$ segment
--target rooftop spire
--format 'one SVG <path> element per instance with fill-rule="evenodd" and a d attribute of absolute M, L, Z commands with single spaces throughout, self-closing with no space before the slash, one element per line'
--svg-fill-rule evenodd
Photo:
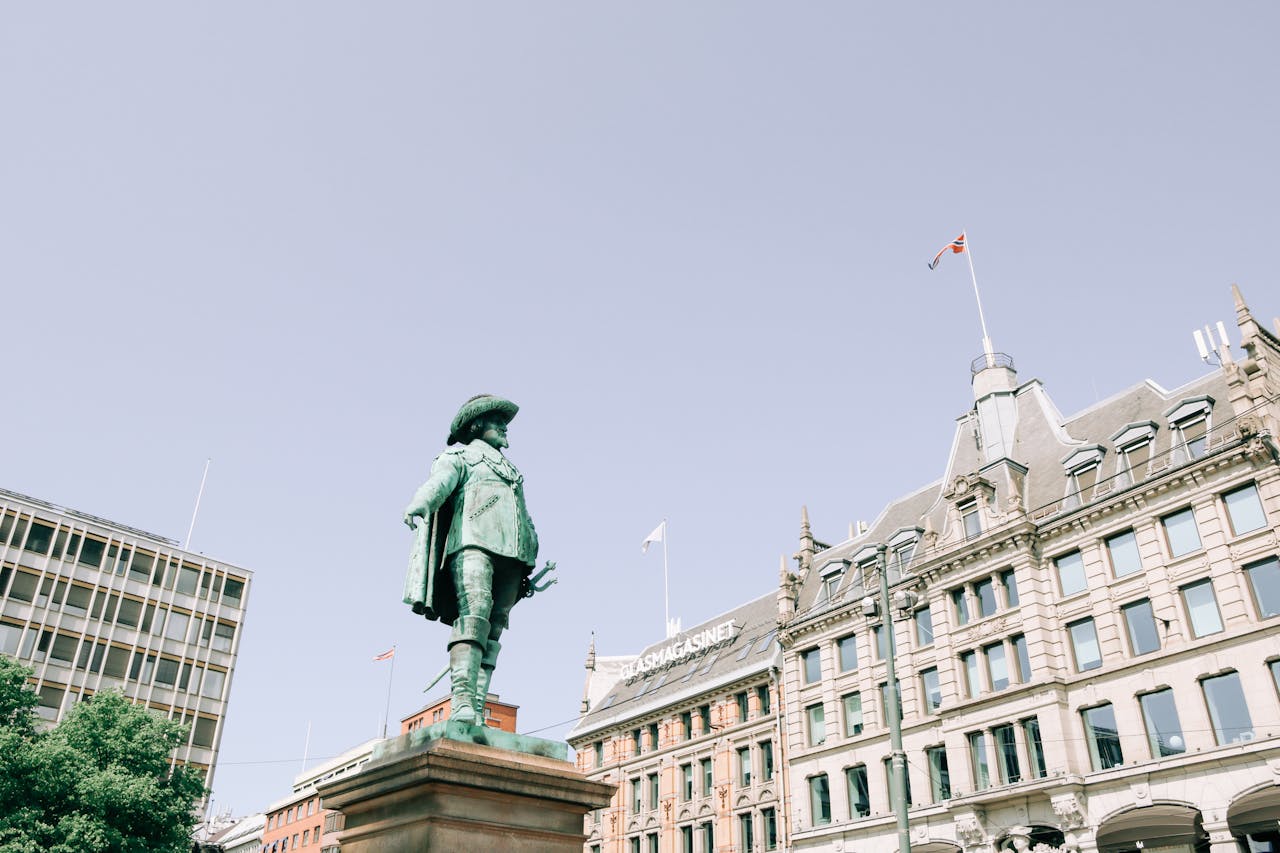
<path fill-rule="evenodd" d="M 802 504 L 800 539 L 800 548 L 795 557 L 802 577 L 809 570 L 815 550 L 815 542 L 811 530 L 807 507 Z"/>
<path fill-rule="evenodd" d="M 585 668 L 587 672 L 584 688 L 584 692 L 580 708 L 580 714 L 586 714 L 590 709 L 590 693 L 591 683 L 596 667 L 595 631 L 592 631 L 591 638 L 585 662 Z"/>

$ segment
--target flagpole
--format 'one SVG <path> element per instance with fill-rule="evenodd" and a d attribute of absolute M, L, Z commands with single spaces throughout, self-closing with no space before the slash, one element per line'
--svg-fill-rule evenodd
<path fill-rule="evenodd" d="M 983 336 L 984 353 L 986 357 L 987 367 L 994 367 L 994 353 L 992 344 L 988 334 L 973 263 L 971 241 L 965 229 L 964 233 L 965 239 L 965 253 L 967 257 L 974 289 Z"/>
<path fill-rule="evenodd" d="M 667 520 L 664 516 L 663 523 L 663 543 L 664 565 L 664 637 L 671 637 L 671 626 L 669 612 L 669 594 L 668 571 L 668 548 L 667 541 L 668 537 Z"/>
<path fill-rule="evenodd" d="M 389 711 L 391 699 L 391 693 L 394 670 L 396 645 L 393 645 L 392 649 L 391 664 L 388 681 L 387 695 L 381 737 L 386 740 L 387 734 L 387 727 L 389 719 Z"/>

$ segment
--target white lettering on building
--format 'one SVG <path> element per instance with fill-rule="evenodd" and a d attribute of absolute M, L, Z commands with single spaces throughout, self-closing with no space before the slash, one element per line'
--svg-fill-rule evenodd
<path fill-rule="evenodd" d="M 654 670 L 677 664 L 733 639 L 736 620 L 730 619 L 715 626 L 682 637 L 678 637 L 658 650 L 636 658 L 633 662 L 624 666 L 622 670 L 622 678 L 628 680 L 638 677 Z"/>

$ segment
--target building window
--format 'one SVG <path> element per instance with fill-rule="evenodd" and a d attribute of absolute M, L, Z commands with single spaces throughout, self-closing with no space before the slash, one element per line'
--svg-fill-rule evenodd
<path fill-rule="evenodd" d="M 1233 533 L 1239 535 L 1259 529 L 1266 525 L 1266 520 L 1256 485 L 1251 483 L 1243 487 L 1224 494 L 1223 499 Z"/>
<path fill-rule="evenodd" d="M 753 816 L 750 812 L 739 814 L 739 840 L 741 845 L 739 849 L 746 851 L 751 851 L 755 849 Z"/>
<path fill-rule="evenodd" d="M 1120 475 L 1119 480 L 1122 485 L 1127 485 L 1143 481 L 1147 475 L 1151 452 L 1150 438 L 1121 447 L 1119 452 L 1120 468 Z"/>
<path fill-rule="evenodd" d="M 769 689 L 768 685 L 760 685 L 755 688 L 759 709 L 760 715 L 768 715 L 771 711 L 771 705 Z"/>
<path fill-rule="evenodd" d="M 1146 598 L 1123 606 L 1121 609 L 1127 629 L 1133 656 L 1137 656 L 1160 650 L 1160 642 L 1150 601 Z"/>
<path fill-rule="evenodd" d="M 700 765 L 703 786 L 702 793 L 702 797 L 711 797 L 713 788 L 713 767 L 711 758 L 701 758 Z"/>
<path fill-rule="evenodd" d="M 980 515 L 976 499 L 960 503 L 957 507 L 961 519 L 965 540 L 971 540 L 979 536 L 982 532 Z"/>
<path fill-rule="evenodd" d="M 769 851 L 776 850 L 778 841 L 776 811 L 774 808 L 766 808 L 761 810 L 761 815 L 763 827 L 764 841 L 764 850 Z"/>
<path fill-rule="evenodd" d="M 1054 560 L 1058 575 L 1061 592 L 1063 596 L 1073 595 L 1086 589 L 1087 583 L 1082 556 L 1079 550 L 1059 557 Z"/>
<path fill-rule="evenodd" d="M 1216 741 L 1219 745 L 1245 740 L 1252 739 L 1254 732 L 1247 704 L 1242 690 L 1238 673 L 1230 672 L 1223 675 L 1203 679 L 1201 683 L 1214 730 Z"/>
<path fill-rule="evenodd" d="M 1188 614 L 1193 635 L 1197 638 L 1223 631 L 1223 626 L 1217 605 L 1211 580 L 1207 579 L 1182 587 L 1181 591 Z"/>
<path fill-rule="evenodd" d="M 804 683 L 809 684 L 818 682 L 821 678 L 821 670 L 820 649 L 816 648 L 811 648 L 801 652 L 801 659 L 803 671 Z"/>
<path fill-rule="evenodd" d="M 747 722 L 749 710 L 748 708 L 748 694 L 746 690 L 735 693 L 735 700 L 737 708 L 739 722 Z"/>
<path fill-rule="evenodd" d="M 693 798 L 693 768 L 692 764 L 683 764 L 680 769 L 681 777 L 681 795 L 682 801 L 687 802 Z"/>
<path fill-rule="evenodd" d="M 887 726 L 890 715 L 890 702 L 891 696 L 888 682 L 884 682 L 879 685 L 879 689 L 881 700 L 881 719 L 885 721 Z M 894 687 L 892 693 L 893 700 L 896 701 L 899 721 L 902 721 L 904 715 L 902 706 L 900 681 L 895 681 Z"/>
<path fill-rule="evenodd" d="M 772 741 L 762 741 L 758 745 L 761 763 L 761 781 L 766 782 L 771 781 L 774 776 L 774 769 L 773 746 Z"/>
<path fill-rule="evenodd" d="M 1135 535 L 1133 530 L 1128 530 L 1105 539 L 1106 548 L 1111 564 L 1114 576 L 1118 578 L 1141 570 L 1142 566 Z"/>
<path fill-rule="evenodd" d="M 1032 678 L 1032 672 L 1026 639 L 1023 634 L 1011 636 L 1010 641 L 1014 649 L 1018 671 L 1017 675 L 1020 683 L 1026 683 Z"/>
<path fill-rule="evenodd" d="M 710 821 L 702 823 L 700 827 L 702 831 L 704 853 L 711 853 L 714 849 L 715 842 L 714 831 L 714 823 Z"/>
<path fill-rule="evenodd" d="M 1280 660 L 1270 661 L 1268 665 L 1275 683 L 1277 693 L 1280 694 Z"/>
<path fill-rule="evenodd" d="M 680 714 L 681 730 L 682 739 L 687 741 L 693 738 L 692 711 L 685 711 Z"/>
<path fill-rule="evenodd" d="M 941 691 L 938 671 L 936 667 L 931 667 L 920 671 L 920 676 L 925 712 L 931 714 L 937 712 L 941 706 Z"/>
<path fill-rule="evenodd" d="M 930 645 L 934 642 L 934 634 L 931 615 L 931 611 L 928 606 L 914 611 L 913 618 L 917 647 L 924 647 Z"/>
<path fill-rule="evenodd" d="M 630 780 L 631 794 L 631 810 L 632 814 L 639 814 L 642 810 L 642 780 L 638 777 Z"/>
<path fill-rule="evenodd" d="M 743 787 L 749 787 L 751 783 L 751 775 L 752 764 L 750 751 L 750 747 L 741 747 L 736 750 L 738 768 L 739 784 Z"/>
<path fill-rule="evenodd" d="M 1197 417 L 1188 418 L 1174 424 L 1175 440 L 1175 460 L 1180 462 L 1202 457 L 1206 450 L 1208 422 L 1207 414 L 1203 414 Z"/>
<path fill-rule="evenodd" d="M 817 703 L 806 707 L 806 715 L 808 726 L 808 746 L 821 746 L 826 739 L 824 709 L 822 703 Z"/>
<path fill-rule="evenodd" d="M 711 731 L 711 711 L 709 703 L 698 707 L 698 712 L 701 724 L 701 733 L 705 734 Z"/>
<path fill-rule="evenodd" d="M 894 801 L 893 794 L 893 779 L 894 771 L 891 757 L 882 758 L 882 765 L 885 773 L 887 794 L 891 807 L 896 811 L 897 805 Z M 903 778 L 903 786 L 905 805 L 909 808 L 912 804 L 912 796 L 909 769 L 904 758 L 903 767 L 904 771 Z"/>
<path fill-rule="evenodd" d="M 1102 667 L 1102 659 L 1094 622 L 1091 617 L 1067 624 L 1071 640 L 1077 671 L 1082 672 Z"/>
<path fill-rule="evenodd" d="M 633 748 L 633 755 L 640 755 L 642 751 L 642 729 L 637 728 L 632 731 L 631 736 Z"/>
<path fill-rule="evenodd" d="M 1047 776 L 1047 768 L 1038 720 L 1035 716 L 1021 721 L 1025 739 L 1027 744 L 1030 769 L 1036 778 L 1043 778 Z"/>
<path fill-rule="evenodd" d="M 1010 682 L 1006 651 L 1003 643 L 995 643 L 982 648 L 986 660 L 992 691 L 999 691 L 1007 688 Z"/>
<path fill-rule="evenodd" d="M 1005 594 L 1006 605 L 1009 609 L 1020 605 L 1020 595 L 1017 587 L 1015 571 L 1012 568 L 1001 572 L 999 576 L 1001 584 L 1004 588 Z"/>
<path fill-rule="evenodd" d="M 811 803 L 812 822 L 814 826 L 830 824 L 831 820 L 831 805 L 828 778 L 825 773 L 809 778 L 809 784 Z"/>
<path fill-rule="evenodd" d="M 1123 757 L 1113 707 L 1109 703 L 1081 711 L 1091 759 L 1092 769 L 1097 770 L 1106 770 L 1123 764 Z"/>
<path fill-rule="evenodd" d="M 857 644 L 855 635 L 848 635 L 837 640 L 837 648 L 840 668 L 842 672 L 846 672 L 856 669 L 858 665 L 857 656 Z"/>
<path fill-rule="evenodd" d="M 906 574 L 916 546 L 916 542 L 914 539 L 906 543 L 898 546 L 893 549 L 892 567 L 895 569 L 899 577 Z"/>
<path fill-rule="evenodd" d="M 1274 556 L 1264 560 L 1244 567 L 1244 572 L 1249 580 L 1260 617 L 1267 618 L 1280 615 L 1280 562 Z"/>
<path fill-rule="evenodd" d="M 659 777 L 657 773 L 652 773 L 647 776 L 649 795 L 649 809 L 655 809 L 659 807 Z"/>
<path fill-rule="evenodd" d="M 681 853 L 694 853 L 693 834 L 693 825 L 685 825 L 680 827 L 681 847 Z M 594 848 L 593 853 L 599 853 L 599 847 L 597 844 Z"/>
<path fill-rule="evenodd" d="M 842 699 L 845 737 L 854 737 L 863 731 L 864 724 L 860 693 L 854 692 L 843 696 Z"/>
<path fill-rule="evenodd" d="M 966 687 L 969 698 L 977 698 L 981 693 L 981 686 L 976 652 L 972 651 L 960 653 L 960 659 L 965 676 Z"/>
<path fill-rule="evenodd" d="M 845 769 L 846 784 L 849 803 L 849 811 L 851 819 L 870 816 L 869 788 L 867 771 L 865 765 L 860 764 Z"/>
<path fill-rule="evenodd" d="M 648 724 L 648 740 L 650 752 L 659 749 L 659 726 L 655 723 Z"/>
<path fill-rule="evenodd" d="M 950 595 L 956 619 L 957 626 L 962 626 L 968 624 L 970 617 L 965 589 L 963 587 L 951 590 Z"/>
<path fill-rule="evenodd" d="M 1178 512 L 1165 516 L 1161 519 L 1172 558 L 1177 558 L 1200 549 L 1201 543 L 1192 508 L 1187 508 Z"/>
<path fill-rule="evenodd" d="M 872 629 L 877 660 L 885 660 L 888 654 L 887 643 L 887 633 L 882 624 L 875 624 Z"/>
<path fill-rule="evenodd" d="M 980 619 L 996 614 L 997 607 L 994 582 L 990 577 L 974 583 L 974 591 L 978 604 Z"/>
<path fill-rule="evenodd" d="M 982 790 L 990 786 L 990 771 L 987 753 L 985 732 L 980 731 L 968 733 L 967 738 L 975 790 Z"/>
<path fill-rule="evenodd" d="M 1014 726 L 1010 724 L 996 726 L 992 730 L 998 761 L 998 765 L 1001 781 L 1007 785 L 1021 781 L 1021 774 Z"/>
<path fill-rule="evenodd" d="M 1139 696 L 1139 701 L 1142 711 L 1152 758 L 1157 758 L 1184 753 L 1186 749 L 1172 690 L 1166 688 L 1161 690 Z"/>
<path fill-rule="evenodd" d="M 1096 461 L 1076 468 L 1070 471 L 1066 498 L 1063 506 L 1068 509 L 1074 508 L 1089 500 L 1089 493 L 1097 483 L 1099 467 Z"/>
<path fill-rule="evenodd" d="M 631 853 L 642 853 L 642 839 L 638 836 L 629 839 L 629 844 Z"/>
<path fill-rule="evenodd" d="M 926 754 L 929 774 L 932 802 L 941 803 L 951 798 L 951 788 L 949 778 L 949 770 L 946 751 L 944 746 L 937 746 L 926 749 Z"/>

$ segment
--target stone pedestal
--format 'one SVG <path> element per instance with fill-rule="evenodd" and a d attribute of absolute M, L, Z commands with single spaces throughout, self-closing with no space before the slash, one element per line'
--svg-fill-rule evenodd
<path fill-rule="evenodd" d="M 344 853 L 440 853 L 458 851 L 509 851 L 520 853 L 582 853 L 584 817 L 589 810 L 609 805 L 615 786 L 587 780 L 562 756 L 568 752 L 564 744 L 446 722 L 381 743 L 361 772 L 320 785 L 318 790 L 324 807 L 341 811 L 346 819 L 338 838 Z"/>

